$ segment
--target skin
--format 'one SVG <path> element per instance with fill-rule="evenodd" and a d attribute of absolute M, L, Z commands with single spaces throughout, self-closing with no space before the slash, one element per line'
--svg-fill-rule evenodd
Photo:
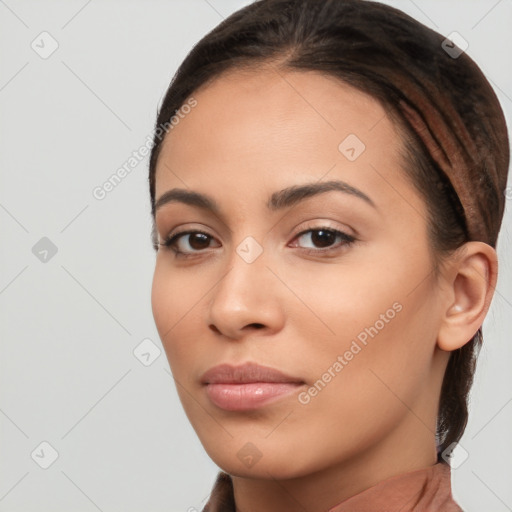
<path fill-rule="evenodd" d="M 232 476 L 238 511 L 267 511 L 326 510 L 386 478 L 436 464 L 435 427 L 441 384 L 450 352 L 470 340 L 485 319 L 496 281 L 496 253 L 489 245 L 471 241 L 442 265 L 439 277 L 435 275 L 427 237 L 427 207 L 401 169 L 399 134 L 378 101 L 338 80 L 312 72 L 277 71 L 270 66 L 251 71 L 231 71 L 192 94 L 198 103 L 167 135 L 157 164 L 156 199 L 174 187 L 208 194 L 220 204 L 221 215 L 175 201 L 159 208 L 155 220 L 159 243 L 178 230 L 198 229 L 211 235 L 202 245 L 186 234 L 177 244 L 193 257 L 179 259 L 171 249 L 161 246 L 157 252 L 151 299 L 153 313 L 183 407 L 204 448 L 215 463 Z M 306 383 L 292 394 L 262 408 L 248 412 L 224 411 L 210 402 L 199 379 L 206 370 L 221 363 L 239 364 L 251 360 L 300 378 Z M 282 211 L 269 211 L 265 205 L 271 194 L 288 186 L 341 179 L 373 199 L 375 208 L 353 195 L 334 190 L 313 196 Z M 309 390 L 365 328 L 372 326 L 397 302 L 402 308 L 307 405 L 299 402 L 298 393 Z M 339 230 L 357 238 L 351 246 L 336 238 L 324 245 L 314 239 L 318 231 L 300 232 L 325 227 Z M 337 147 L 350 134 L 356 134 L 367 148 L 352 162 Z M 235 250 L 248 235 L 255 239 L 264 252 L 249 264 Z M 236 453 L 250 441 L 262 456 L 251 468 Z"/>

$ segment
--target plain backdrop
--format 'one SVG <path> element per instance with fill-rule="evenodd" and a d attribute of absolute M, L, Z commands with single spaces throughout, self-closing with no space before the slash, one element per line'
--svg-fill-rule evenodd
<path fill-rule="evenodd" d="M 202 509 L 219 469 L 204 452 L 181 407 L 151 313 L 150 294 L 155 255 L 150 242 L 151 219 L 147 177 L 148 157 L 137 163 L 123 180 L 101 200 L 92 194 L 145 143 L 151 133 L 158 106 L 177 67 L 195 43 L 224 18 L 248 2 L 228 0 L 96 0 L 0 1 L 0 336 L 0 512 L 119 511 L 189 512 Z M 466 512 L 503 512 L 512 510 L 512 349 L 511 188 L 499 241 L 500 275 L 491 309 L 484 323 L 484 343 L 473 388 L 469 423 L 461 444 L 469 456 L 452 474 L 454 495 Z M 466 52 L 477 61 L 495 89 L 511 127 L 512 113 L 512 1 L 471 1 L 396 0 L 390 3 L 446 36 L 457 30 L 469 44 Z"/>

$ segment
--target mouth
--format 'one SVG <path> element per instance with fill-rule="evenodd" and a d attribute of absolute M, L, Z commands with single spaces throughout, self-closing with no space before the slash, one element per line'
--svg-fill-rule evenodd
<path fill-rule="evenodd" d="M 227 364 L 218 365 L 205 372 L 201 379 L 201 383 L 205 388 L 207 396 L 213 404 L 225 410 L 236 411 L 253 410 L 276 401 L 295 392 L 305 384 L 304 380 L 283 373 L 275 369 L 249 362 L 239 366 L 234 366 Z"/>

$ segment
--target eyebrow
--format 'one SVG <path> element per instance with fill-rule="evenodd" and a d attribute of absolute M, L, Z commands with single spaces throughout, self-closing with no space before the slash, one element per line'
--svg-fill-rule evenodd
<path fill-rule="evenodd" d="M 361 199 L 377 210 L 377 207 L 370 197 L 358 189 L 341 180 L 330 180 L 332 181 L 308 183 L 303 185 L 295 185 L 273 193 L 270 197 L 267 203 L 267 208 L 271 211 L 276 211 L 291 207 L 300 202 L 306 199 L 316 195 L 331 191 L 339 191 L 357 197 Z M 156 202 L 153 209 L 154 214 L 163 206 L 172 202 L 178 202 L 208 210 L 219 216 L 221 215 L 220 207 L 214 199 L 204 194 L 184 189 L 175 188 L 163 193 Z"/>

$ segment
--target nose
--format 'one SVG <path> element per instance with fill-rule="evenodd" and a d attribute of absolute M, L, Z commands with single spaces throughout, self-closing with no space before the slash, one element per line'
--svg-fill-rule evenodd
<path fill-rule="evenodd" d="M 233 254 L 229 261 L 225 272 L 213 290 L 208 313 L 208 325 L 218 335 L 222 335 L 229 339 L 239 341 L 248 335 L 252 335 L 257 331 L 261 331 L 261 335 L 273 333 L 281 329 L 284 323 L 284 314 L 285 288 L 275 273 L 267 266 L 268 260 L 264 251 L 255 261 L 248 262 L 233 249 Z"/>

